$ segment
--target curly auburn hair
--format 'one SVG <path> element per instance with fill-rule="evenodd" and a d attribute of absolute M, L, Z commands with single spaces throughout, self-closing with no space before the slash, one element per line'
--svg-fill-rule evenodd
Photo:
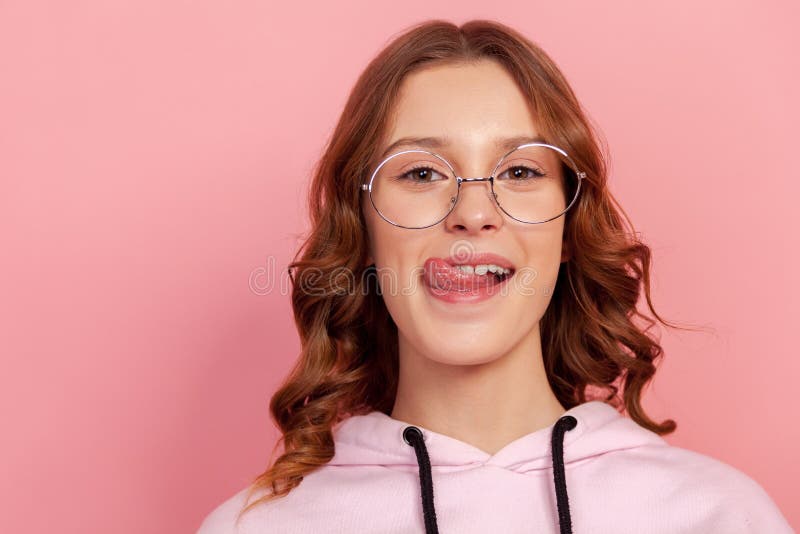
<path fill-rule="evenodd" d="M 371 169 L 401 84 L 408 73 L 427 65 L 469 63 L 491 58 L 508 70 L 528 100 L 546 141 L 564 148 L 587 175 L 575 205 L 565 215 L 565 244 L 572 254 L 560 265 L 555 291 L 540 324 L 544 362 L 548 380 L 559 402 L 568 409 L 589 400 L 598 399 L 626 412 L 638 425 L 662 435 L 675 431 L 677 424 L 670 418 L 658 424 L 649 418 L 641 406 L 642 391 L 654 375 L 663 348 L 647 331 L 657 322 L 640 313 L 636 306 L 643 289 L 650 312 L 664 325 L 681 328 L 662 319 L 654 310 L 650 296 L 651 249 L 641 241 L 627 215 L 607 188 L 607 157 L 586 115 L 561 71 L 543 50 L 512 28 L 494 21 L 474 19 L 459 26 L 443 20 L 429 20 L 413 26 L 397 37 L 370 62 L 357 81 L 324 152 L 315 168 L 308 198 L 311 230 L 289 266 L 294 316 L 302 347 L 298 360 L 270 401 L 270 412 L 282 434 L 272 451 L 268 469 L 254 479 L 249 487 L 248 500 L 257 489 L 271 491 L 242 509 L 237 518 L 259 503 L 284 496 L 301 483 L 305 475 L 326 464 L 334 455 L 333 427 L 348 416 L 377 410 L 390 414 L 396 393 L 398 374 L 397 329 L 371 276 L 362 276 L 349 291 L 340 290 L 341 272 L 369 273 L 366 225 L 360 206 L 361 184 Z M 277 446 L 283 442 L 284 452 L 272 463 Z"/>

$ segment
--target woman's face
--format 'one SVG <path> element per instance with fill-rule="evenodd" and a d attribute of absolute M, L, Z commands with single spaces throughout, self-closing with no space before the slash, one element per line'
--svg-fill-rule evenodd
<path fill-rule="evenodd" d="M 398 329 L 401 356 L 411 354 L 448 364 L 473 364 L 489 362 L 510 352 L 517 346 L 539 336 L 538 324 L 550 300 L 562 257 L 563 216 L 541 224 L 524 224 L 504 214 L 493 200 L 489 182 L 462 183 L 457 203 L 448 216 L 436 225 L 422 229 L 407 229 L 390 224 L 375 211 L 365 191 L 362 196 L 362 208 L 367 224 L 371 263 L 375 263 L 383 299 Z M 516 137 L 536 138 L 541 135 L 524 96 L 506 70 L 495 61 L 486 60 L 472 65 L 440 65 L 413 72 L 404 80 L 389 129 L 379 153 L 397 140 L 408 136 L 446 138 L 451 142 L 441 148 L 401 145 L 390 152 L 420 148 L 442 155 L 461 177 L 485 177 L 490 175 L 498 161 L 510 149 L 497 147 L 495 140 Z M 488 297 L 435 296 L 444 292 L 431 287 L 453 279 L 448 267 L 431 259 L 457 257 L 471 265 L 503 262 L 470 259 L 469 254 L 482 252 L 497 254 L 513 266 L 514 273 Z"/>

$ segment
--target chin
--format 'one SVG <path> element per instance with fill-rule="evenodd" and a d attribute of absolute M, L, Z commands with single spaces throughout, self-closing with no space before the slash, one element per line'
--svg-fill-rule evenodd
<path fill-rule="evenodd" d="M 472 353 L 466 354 L 462 353 L 458 354 L 426 354 L 427 359 L 432 360 L 440 364 L 455 366 L 469 366 L 487 364 L 500 358 L 503 354 L 492 354 L 487 356 L 486 352 L 473 351 Z"/>
<path fill-rule="evenodd" d="M 453 365 L 476 365 L 491 362 L 501 357 L 509 351 L 512 345 L 507 345 L 508 337 L 498 337 L 495 334 L 494 339 L 488 339 L 484 336 L 480 342 L 471 338 L 458 339 L 440 336 L 433 338 L 428 338 L 424 341 L 413 345 L 423 348 L 421 352 L 426 358 L 442 364 Z"/>

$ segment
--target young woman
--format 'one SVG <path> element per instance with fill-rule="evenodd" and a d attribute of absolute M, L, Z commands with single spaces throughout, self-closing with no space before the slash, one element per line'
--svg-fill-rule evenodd
<path fill-rule="evenodd" d="M 309 200 L 313 231 L 291 265 L 294 313 L 303 348 L 296 367 L 271 400 L 271 413 L 282 432 L 283 453 L 251 484 L 207 515 L 199 533 L 569 533 L 785 533 L 793 531 L 764 489 L 742 472 L 708 456 L 671 446 L 661 436 L 676 429 L 675 421 L 653 422 L 639 403 L 662 349 L 634 319 L 655 324 L 635 309 L 642 291 L 655 318 L 649 292 L 650 250 L 636 236 L 607 187 L 606 167 L 597 139 L 562 73 L 543 51 L 511 28 L 491 21 L 472 21 L 460 26 L 432 20 L 408 30 L 379 54 L 359 78 L 315 175 Z"/>

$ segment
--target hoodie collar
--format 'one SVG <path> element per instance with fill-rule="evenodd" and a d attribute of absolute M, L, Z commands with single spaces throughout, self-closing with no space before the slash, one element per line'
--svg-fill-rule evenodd
<path fill-rule="evenodd" d="M 403 440 L 403 431 L 409 426 L 415 426 L 421 430 L 430 460 L 430 465 L 456 471 L 486 464 L 522 473 L 551 468 L 550 440 L 554 424 L 523 436 L 509 443 L 493 455 L 462 441 L 426 428 L 393 418 L 379 411 L 373 411 L 366 414 L 352 416 L 342 421 L 334 428 L 335 454 L 329 464 L 341 466 L 384 466 L 402 470 L 417 471 L 418 465 L 414 450 Z M 593 400 L 578 405 L 566 411 L 562 416 L 571 415 L 577 419 L 576 427 L 564 435 L 564 462 L 567 464 L 608 452 L 651 444 L 667 444 L 659 435 L 640 426 L 603 401 Z"/>

